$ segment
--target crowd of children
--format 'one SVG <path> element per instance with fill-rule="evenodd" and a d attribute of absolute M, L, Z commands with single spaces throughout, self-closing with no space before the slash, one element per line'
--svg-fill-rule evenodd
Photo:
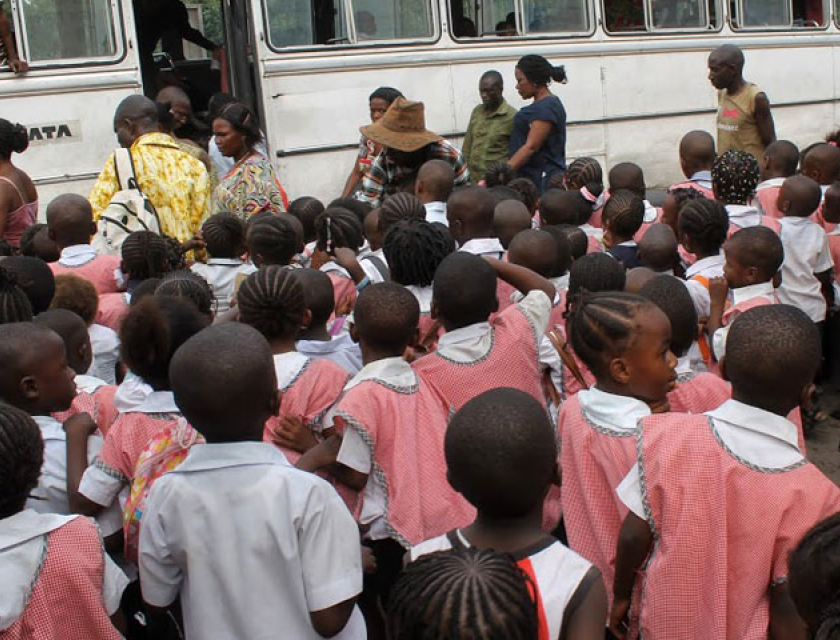
<path fill-rule="evenodd" d="M 761 160 L 734 150 L 717 157 L 711 135 L 693 130 L 678 145 L 684 181 L 669 189 L 660 209 L 649 202 L 642 167 L 625 161 L 604 172 L 594 158 L 577 158 L 544 194 L 506 166 L 490 165 L 484 186 L 455 187 L 451 166 L 435 159 L 422 166 L 410 192 L 393 193 L 376 209 L 347 197 L 325 204 L 307 195 L 291 202 L 289 213 L 215 214 L 185 246 L 146 230 L 127 235 L 117 256 L 97 254 L 89 241 L 96 228 L 88 200 L 68 194 L 51 201 L 44 225 L 23 234 L 21 255 L 0 262 L 0 639 L 390 638 L 731 640 L 840 638 L 840 490 L 805 458 L 805 434 L 815 419 L 814 384 L 827 384 L 832 369 L 840 251 L 840 148 L 823 142 L 800 151 L 789 141 L 774 142 Z"/>

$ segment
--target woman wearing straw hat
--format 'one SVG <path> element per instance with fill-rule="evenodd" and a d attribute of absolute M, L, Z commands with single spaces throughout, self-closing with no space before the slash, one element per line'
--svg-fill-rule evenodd
<path fill-rule="evenodd" d="M 424 163 L 433 159 L 440 159 L 451 164 L 455 173 L 455 186 L 469 184 L 469 170 L 459 150 L 435 133 L 425 129 L 424 103 L 411 101 L 399 96 L 382 118 L 370 125 L 359 128 L 361 133 L 370 140 L 382 146 L 383 150 L 371 166 L 356 198 L 375 207 L 380 205 L 385 195 L 389 190 L 411 181 Z"/>

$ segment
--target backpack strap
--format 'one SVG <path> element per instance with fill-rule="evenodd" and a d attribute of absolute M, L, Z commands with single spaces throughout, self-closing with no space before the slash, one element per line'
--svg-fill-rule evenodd
<path fill-rule="evenodd" d="M 140 190 L 130 149 L 119 147 L 114 151 L 115 170 L 117 179 L 121 190 L 134 189 Z"/>
<path fill-rule="evenodd" d="M 560 357 L 564 365 L 571 373 L 580 385 L 585 389 L 589 388 L 577 363 L 574 357 L 568 350 L 566 343 L 559 331 L 555 328 L 546 334 Z"/>
<path fill-rule="evenodd" d="M 373 255 L 369 255 L 362 258 L 362 259 L 370 262 L 379 273 L 386 282 L 390 280 L 390 273 L 389 269 L 384 260 L 377 256 Z"/>

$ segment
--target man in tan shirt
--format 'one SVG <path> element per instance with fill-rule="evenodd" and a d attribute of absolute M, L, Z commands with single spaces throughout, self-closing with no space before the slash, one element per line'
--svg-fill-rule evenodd
<path fill-rule="evenodd" d="M 748 152 L 761 161 L 766 147 L 776 139 L 774 123 L 768 98 L 755 84 L 747 82 L 743 79 L 744 56 L 741 50 L 733 45 L 723 45 L 712 52 L 708 58 L 709 79 L 718 92 L 717 133 L 717 153 L 722 154 L 729 150 L 740 150 Z"/>

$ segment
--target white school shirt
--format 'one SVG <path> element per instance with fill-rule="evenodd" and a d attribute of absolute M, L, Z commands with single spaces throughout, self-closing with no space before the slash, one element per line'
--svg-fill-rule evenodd
<path fill-rule="evenodd" d="M 765 297 L 770 303 L 775 303 L 774 290 L 772 282 L 766 282 L 729 290 L 733 306 L 737 305 L 756 298 Z M 724 357 L 726 349 L 726 340 L 732 324 L 719 328 L 712 337 L 712 347 L 715 358 L 719 361 Z"/>
<path fill-rule="evenodd" d="M 782 469 L 801 462 L 804 458 L 798 447 L 798 428 L 784 417 L 735 400 L 730 399 L 717 408 L 704 414 L 712 419 L 716 434 L 723 446 L 734 457 L 743 463 L 769 469 Z M 640 472 L 637 462 L 616 489 L 619 499 L 637 516 L 646 520 Z"/>
<path fill-rule="evenodd" d="M 424 287 L 413 285 L 409 285 L 405 287 L 414 295 L 418 302 L 421 314 L 427 314 L 431 313 L 431 307 L 433 296 L 433 286 L 431 285 Z"/>
<path fill-rule="evenodd" d="M 30 597 L 38 579 L 49 546 L 49 534 L 81 516 L 71 515 L 40 514 L 28 508 L 9 517 L 0 519 L 0 564 L 3 568 L 3 578 L 0 582 L 0 633 L 12 626 L 25 612 Z M 119 609 L 122 595 L 129 582 L 127 578 L 103 549 L 104 571 L 102 587 L 103 606 L 110 617 Z"/>
<path fill-rule="evenodd" d="M 592 237 L 596 238 L 600 243 L 603 238 L 603 229 L 596 228 L 588 223 L 578 226 L 588 237 Z"/>
<path fill-rule="evenodd" d="M 651 204 L 647 199 L 644 199 L 643 202 L 645 208 L 645 212 L 643 220 L 643 224 L 651 224 L 655 223 L 659 215 L 659 212 L 656 207 Z"/>
<path fill-rule="evenodd" d="M 709 317 L 710 311 L 710 299 L 708 289 L 699 282 L 692 280 L 693 277 L 700 276 L 710 279 L 717 277 L 723 277 L 723 267 L 725 263 L 725 257 L 722 251 L 718 256 L 711 256 L 697 261 L 686 269 L 685 282 L 695 306 L 699 318 Z"/>
<path fill-rule="evenodd" d="M 149 491 L 140 534 L 139 561 L 143 599 L 153 606 L 168 606 L 181 594 L 186 640 L 225 639 L 267 640 L 280 637 L 298 640 L 323 640 L 312 626 L 308 612 L 326 609 L 358 595 L 362 589 L 361 555 L 357 525 L 332 486 L 314 474 L 294 469 L 276 447 L 260 441 L 193 445 L 182 465 L 160 477 Z M 366 626 L 356 606 L 347 625 L 335 638 L 365 640 Z"/>
<path fill-rule="evenodd" d="M 828 238 L 822 227 L 807 218 L 785 217 L 779 220 L 781 226 L 780 235 L 784 249 L 785 258 L 781 269 L 782 281 L 777 293 L 780 302 L 798 307 L 815 322 L 822 322 L 826 316 L 826 303 L 821 291 L 821 285 L 815 275 L 832 269 L 833 263 L 829 248 Z"/>
<path fill-rule="evenodd" d="M 26 508 L 41 513 L 63 514 L 67 515 L 72 513 L 67 492 L 67 439 L 62 424 L 50 416 L 32 416 L 33 420 L 39 425 L 44 445 L 43 463 L 37 486 L 31 493 L 26 502 Z M 122 529 L 122 512 L 118 504 L 112 504 L 95 518 L 105 537 Z M 104 442 L 102 435 L 98 431 L 87 438 L 87 464 L 92 464 L 101 450 Z"/>
<path fill-rule="evenodd" d="M 730 204 L 725 206 L 729 219 L 730 223 L 742 228 L 757 226 L 761 224 L 761 213 L 755 206 Z"/>
<path fill-rule="evenodd" d="M 72 267 L 79 267 L 93 260 L 97 257 L 97 253 L 90 244 L 82 244 L 65 247 L 61 250 L 58 262 L 61 266 Z"/>
<path fill-rule="evenodd" d="M 348 333 L 343 333 L 326 341 L 318 340 L 300 340 L 296 342 L 296 349 L 299 354 L 315 359 L 327 359 L 340 366 L 351 375 L 357 374 L 363 366 L 361 351 L 358 344 L 354 342 Z"/>
<path fill-rule="evenodd" d="M 710 170 L 703 170 L 694 173 L 689 179 L 690 182 L 693 182 L 704 188 L 711 190 L 713 188 L 712 179 L 712 175 Z"/>
<path fill-rule="evenodd" d="M 216 314 L 227 312 L 230 308 L 230 303 L 233 296 L 237 277 L 241 274 L 247 276 L 257 271 L 256 267 L 239 259 L 219 258 L 209 258 L 206 264 L 197 262 L 191 266 L 191 271 L 204 278 L 210 286 L 217 304 Z"/>
<path fill-rule="evenodd" d="M 358 472 L 368 475 L 368 480 L 364 489 L 364 499 L 359 521 L 363 525 L 369 525 L 369 530 L 364 534 L 364 538 L 370 540 L 386 539 L 391 537 L 386 528 L 384 519 L 387 512 L 387 490 L 377 473 L 371 473 L 374 463 L 371 449 L 360 433 L 351 425 L 347 425 L 336 460 L 341 464 Z M 345 387 L 345 392 L 366 380 L 377 379 L 398 387 L 409 387 L 417 384 L 417 376 L 409 364 L 400 357 L 392 357 L 373 362 L 365 366 Z M 325 423 L 332 424 L 331 415 Z"/>
<path fill-rule="evenodd" d="M 120 355 L 120 342 L 118 334 L 111 329 L 99 324 L 92 324 L 88 330 L 91 342 L 93 358 L 88 374 L 104 380 L 106 384 L 116 384 L 116 368 Z"/>
<path fill-rule="evenodd" d="M 480 257 L 487 256 L 501 260 L 506 252 L 498 238 L 493 238 L 476 238 L 468 241 L 459 247 L 459 251 L 470 253 Z"/>
<path fill-rule="evenodd" d="M 446 202 L 435 201 L 423 204 L 426 212 L 426 221 L 430 223 L 438 223 L 442 224 L 448 228 L 449 226 L 447 216 L 447 209 Z"/>
<path fill-rule="evenodd" d="M 373 257 L 377 258 L 382 261 L 382 262 L 386 268 L 388 267 L 384 252 L 382 248 L 373 251 L 369 251 L 364 257 L 359 256 L 358 261 L 360 266 L 372 284 L 375 284 L 385 282 L 385 278 L 375 264 L 367 258 Z"/>

